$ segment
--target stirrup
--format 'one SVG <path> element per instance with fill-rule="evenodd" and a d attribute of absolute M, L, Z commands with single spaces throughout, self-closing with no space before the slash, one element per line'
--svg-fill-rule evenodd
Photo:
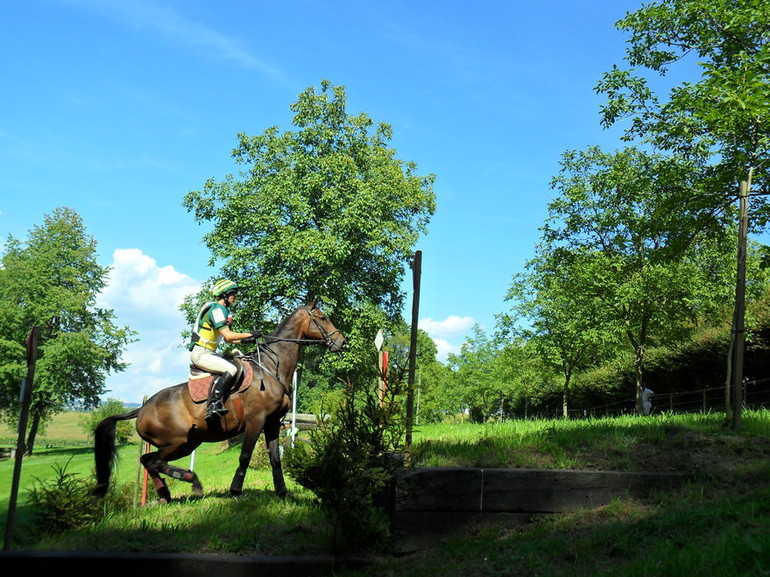
<path fill-rule="evenodd" d="M 205 419 L 208 420 L 214 418 L 221 418 L 225 416 L 229 411 L 225 406 L 223 401 L 221 398 L 212 401 L 208 406 L 206 412 Z"/>

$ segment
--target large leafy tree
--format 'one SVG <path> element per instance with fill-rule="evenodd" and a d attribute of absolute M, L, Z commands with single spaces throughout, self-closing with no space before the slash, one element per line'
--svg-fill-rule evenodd
<path fill-rule="evenodd" d="M 629 34 L 626 60 L 630 68 L 615 67 L 603 77 L 596 89 L 609 97 L 602 111 L 602 122 L 607 126 L 628 118 L 627 139 L 640 138 L 662 149 L 682 153 L 709 154 L 712 160 L 711 183 L 719 193 L 736 192 L 738 181 L 747 178 L 749 169 L 753 168 L 754 185 L 758 191 L 770 192 L 767 170 L 770 159 L 770 3 L 758 0 L 663 0 L 644 6 L 618 22 L 616 26 Z M 655 93 L 645 70 L 653 77 L 668 75 L 674 85 L 666 98 Z M 695 83 L 684 77 L 677 85 L 676 75 L 692 69 L 694 64 L 702 73 Z"/>
<path fill-rule="evenodd" d="M 607 126 L 626 118 L 632 121 L 625 134 L 628 139 L 640 138 L 659 148 L 683 154 L 708 155 L 710 162 L 707 178 L 712 199 L 716 202 L 721 194 L 739 198 L 740 210 L 739 244 L 734 316 L 735 374 L 732 378 L 735 401 L 735 414 L 731 414 L 728 394 L 728 414 L 734 428 L 739 428 L 744 324 L 746 234 L 751 227 L 760 229 L 766 225 L 768 215 L 766 194 L 770 193 L 770 47 L 770 3 L 760 0 L 663 0 L 645 6 L 618 22 L 616 26 L 630 34 L 626 59 L 631 69 L 616 66 L 604 76 L 597 89 L 610 97 L 602 112 L 602 121 Z M 644 72 L 674 77 L 674 86 L 666 98 L 655 93 Z M 695 63 L 702 73 L 693 83 L 685 76 L 677 85 L 676 76 L 683 69 L 689 72 Z M 752 189 L 756 195 L 749 204 L 749 195 Z"/>
<path fill-rule="evenodd" d="M 198 222 L 212 225 L 203 240 L 212 252 L 212 264 L 219 263 L 223 275 L 237 279 L 245 288 L 239 316 L 256 322 L 275 321 L 307 297 L 320 297 L 332 313 L 334 322 L 347 333 L 352 353 L 346 356 L 350 366 L 360 366 L 372 357 L 374 334 L 399 319 L 405 296 L 400 286 L 420 233 L 424 233 L 435 209 L 434 176 L 419 176 L 415 163 L 399 160 L 389 144 L 393 131 L 387 123 L 376 124 L 367 114 L 348 115 L 345 88 L 322 81 L 320 88 L 307 88 L 292 106 L 294 130 L 283 131 L 274 126 L 257 136 L 240 135 L 233 157 L 244 169 L 238 177 L 229 175 L 222 181 L 208 180 L 202 190 L 188 193 L 183 201 Z M 376 361 L 367 363 L 376 371 Z"/>
<path fill-rule="evenodd" d="M 548 372 L 561 376 L 562 412 L 564 418 L 568 416 L 572 382 L 575 375 L 605 358 L 607 349 L 617 341 L 617 330 L 613 330 L 601 318 L 607 316 L 600 295 L 595 291 L 587 290 L 584 277 L 586 261 L 579 250 L 572 252 L 545 244 L 540 246 L 536 257 L 528 261 L 525 272 L 515 276 L 506 298 L 512 305 L 510 313 L 501 316 L 500 321 L 505 331 L 524 338 Z"/>
<path fill-rule="evenodd" d="M 0 326 L 0 402 L 5 418 L 12 421 L 18 414 L 19 383 L 26 373 L 25 340 L 33 326 L 40 326 L 40 339 L 30 414 L 32 419 L 26 451 L 32 452 L 37 431 L 54 415 L 72 406 L 93 407 L 99 405 L 99 397 L 106 392 L 105 381 L 109 373 L 123 370 L 125 366 L 120 359 L 126 345 L 131 341 L 133 333 L 129 328 L 116 326 L 113 311 L 97 308 L 96 297 L 107 284 L 109 269 L 98 264 L 96 257 L 96 241 L 87 234 L 81 218 L 74 210 L 59 207 L 51 214 L 45 216 L 43 225 L 35 227 L 30 231 L 26 243 L 9 236 L 0 268 L 0 297 L 3 303 Z"/>
<path fill-rule="evenodd" d="M 543 230 L 541 263 L 548 263 L 541 272 L 564 270 L 570 274 L 561 287 L 548 289 L 549 293 L 558 295 L 552 310 L 544 309 L 545 320 L 553 317 L 549 333 L 560 326 L 571 327 L 566 317 L 555 313 L 566 309 L 570 300 L 574 301 L 576 315 L 590 314 L 594 323 L 609 333 L 623 335 L 635 354 L 637 403 L 641 402 L 645 350 L 651 343 L 666 344 L 684 336 L 684 329 L 696 322 L 715 318 L 729 299 L 729 284 L 725 277 L 725 256 L 733 250 L 725 231 L 729 229 L 729 204 L 704 206 L 700 193 L 699 165 L 683 158 L 649 154 L 632 147 L 612 154 L 593 148 L 583 152 L 569 152 L 564 155 L 561 172 L 552 183 L 561 194 L 549 204 L 549 215 Z M 585 335 L 571 344 L 572 349 L 589 336 Z M 705 262 L 702 256 L 704 252 L 710 256 Z M 581 333 L 579 325 L 574 332 Z"/>

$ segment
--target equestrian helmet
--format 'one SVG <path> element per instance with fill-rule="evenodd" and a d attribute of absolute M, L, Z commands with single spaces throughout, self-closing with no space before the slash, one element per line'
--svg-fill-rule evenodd
<path fill-rule="evenodd" d="M 236 291 L 239 287 L 237 283 L 233 281 L 226 279 L 222 279 L 215 284 L 211 292 L 214 297 L 218 298 L 228 293 Z"/>

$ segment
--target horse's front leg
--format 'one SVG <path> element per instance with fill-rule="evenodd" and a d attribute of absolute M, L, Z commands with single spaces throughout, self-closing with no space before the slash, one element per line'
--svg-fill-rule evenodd
<path fill-rule="evenodd" d="M 253 425 L 248 427 L 245 434 L 239 459 L 239 464 L 232 481 L 230 489 L 230 493 L 235 496 L 241 496 L 245 478 L 257 440 L 262 430 L 262 425 Z"/>
<path fill-rule="evenodd" d="M 281 421 L 279 417 L 274 416 L 269 418 L 265 424 L 264 430 L 265 438 L 272 470 L 273 481 L 276 494 L 280 497 L 285 497 L 288 492 L 286 487 L 282 469 L 279 440 Z"/>

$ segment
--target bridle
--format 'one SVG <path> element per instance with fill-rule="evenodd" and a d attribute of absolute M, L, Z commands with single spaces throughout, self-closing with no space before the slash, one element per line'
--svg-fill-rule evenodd
<path fill-rule="evenodd" d="M 341 334 L 338 328 L 331 332 L 327 331 L 313 314 L 315 310 L 320 310 L 316 305 L 312 310 L 308 307 L 304 307 L 321 334 L 323 343 L 327 348 L 331 348 L 336 343 L 337 335 Z M 319 342 L 314 339 L 309 342 Z"/>
<path fill-rule="evenodd" d="M 322 344 L 328 348 L 330 348 L 336 343 L 337 335 L 341 334 L 338 328 L 330 332 L 323 327 L 314 314 L 315 310 L 320 310 L 317 305 L 312 308 L 306 306 L 303 307 L 308 314 L 315 325 L 318 329 L 322 336 L 320 339 L 303 339 L 280 337 L 266 335 L 262 336 L 265 341 L 269 340 L 273 342 L 291 342 L 303 344 Z"/>
<path fill-rule="evenodd" d="M 268 346 L 267 339 L 269 339 L 273 342 L 292 342 L 302 344 L 322 344 L 330 349 L 336 343 L 337 335 L 341 334 L 339 330 L 329 332 L 324 328 L 314 314 L 314 310 L 320 310 L 316 304 L 312 309 L 307 306 L 303 307 L 310 317 L 323 337 L 319 339 L 302 339 L 268 336 L 262 337 L 266 351 L 262 351 L 262 347 L 258 346 L 255 352 L 247 356 L 257 365 L 259 379 L 264 388 L 264 379 L 263 370 L 265 370 L 282 385 L 286 394 L 288 394 L 289 389 L 285 383 L 281 382 L 278 376 L 278 371 L 279 359 L 275 352 Z M 263 352 L 267 353 L 271 359 L 275 367 L 275 373 L 263 366 L 261 357 Z M 256 354 L 256 360 L 253 358 Z"/>

